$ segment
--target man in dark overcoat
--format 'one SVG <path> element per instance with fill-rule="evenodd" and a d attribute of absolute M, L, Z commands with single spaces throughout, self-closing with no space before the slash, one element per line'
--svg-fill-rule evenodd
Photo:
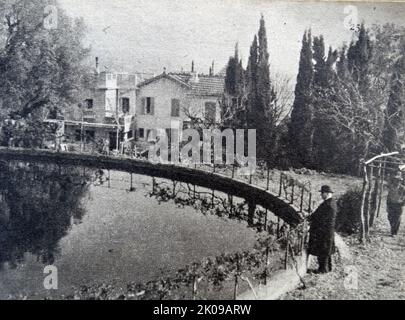
<path fill-rule="evenodd" d="M 401 182 L 403 179 L 401 175 L 402 174 L 398 174 L 393 176 L 389 181 L 388 185 L 387 206 L 388 219 L 391 227 L 391 234 L 394 238 L 396 236 L 399 230 L 403 208 L 405 204 L 405 191 L 404 186 Z"/>
<path fill-rule="evenodd" d="M 336 202 L 333 198 L 333 192 L 331 188 L 325 185 L 320 190 L 322 199 L 324 200 L 316 210 L 309 218 L 310 230 L 308 250 L 308 254 L 313 255 L 318 257 L 318 262 L 319 266 L 318 273 L 326 273 L 332 271 L 332 255 L 335 251 L 335 244 L 334 240 L 335 232 L 335 225 L 337 210 Z"/>

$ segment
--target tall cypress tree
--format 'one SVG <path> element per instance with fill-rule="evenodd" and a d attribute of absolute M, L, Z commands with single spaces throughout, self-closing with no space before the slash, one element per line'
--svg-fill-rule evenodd
<path fill-rule="evenodd" d="M 246 122 L 245 107 L 243 104 L 243 98 L 245 90 L 244 79 L 244 71 L 241 60 L 239 59 L 238 44 L 236 44 L 234 56 L 230 56 L 226 70 L 225 84 L 223 100 L 222 106 L 223 118 L 225 121 L 224 125 L 227 127 L 240 128 L 246 128 Z"/>
<path fill-rule="evenodd" d="M 364 23 L 362 23 L 360 28 L 358 38 L 356 42 L 352 41 L 349 47 L 347 55 L 348 63 L 348 69 L 351 74 L 353 78 L 359 85 L 359 89 L 361 94 L 365 97 L 367 94 L 370 87 L 370 71 L 372 56 L 372 43 L 369 35 L 365 27 Z"/>
<path fill-rule="evenodd" d="M 270 79 L 269 58 L 267 38 L 264 17 L 261 16 L 259 31 L 257 36 L 255 35 L 250 51 L 249 61 L 246 76 L 246 80 L 248 92 L 248 115 L 247 120 L 248 124 L 248 128 L 256 129 L 257 141 L 257 154 L 259 158 L 268 160 L 272 150 L 272 122 L 270 118 L 271 113 L 272 91 Z"/>
<path fill-rule="evenodd" d="M 239 59 L 238 45 L 236 43 L 234 56 L 230 57 L 228 63 L 226 70 L 225 85 L 225 92 L 232 96 L 236 96 L 240 95 L 243 88 L 243 69 L 241 63 Z"/>
<path fill-rule="evenodd" d="M 323 36 L 318 37 L 314 37 L 313 45 L 314 59 L 315 63 L 314 70 L 313 93 L 314 120 L 313 123 L 313 153 L 312 164 L 316 169 L 323 170 L 329 168 L 333 160 L 332 155 L 336 154 L 336 144 L 334 132 L 334 125 L 326 115 L 324 110 L 320 110 L 318 109 L 326 107 L 318 105 L 317 100 L 331 85 L 334 77 L 335 77 L 333 68 L 338 55 L 337 51 L 333 51 L 330 46 L 327 57 L 325 54 L 325 46 Z"/>
<path fill-rule="evenodd" d="M 387 106 L 386 113 L 385 124 L 383 134 L 383 142 L 387 151 L 397 151 L 399 148 L 399 139 L 404 137 L 405 123 L 404 124 L 405 116 L 405 54 L 395 64 L 391 80 L 390 94 Z"/>
<path fill-rule="evenodd" d="M 269 58 L 267 37 L 266 32 L 265 22 L 263 14 L 260 21 L 260 26 L 258 34 L 259 47 L 258 66 L 258 80 L 257 78 L 258 98 L 260 103 L 265 111 L 268 111 L 269 108 L 270 110 L 272 97 L 270 75 L 270 69 Z"/>
<path fill-rule="evenodd" d="M 304 33 L 302 43 L 302 47 L 300 57 L 299 68 L 295 90 L 295 99 L 291 114 L 291 120 L 289 130 L 291 159 L 295 166 L 310 166 L 312 154 L 313 134 L 313 128 L 312 124 L 313 116 L 313 109 L 311 101 L 312 85 L 314 74 L 311 31 L 309 30 Z"/>

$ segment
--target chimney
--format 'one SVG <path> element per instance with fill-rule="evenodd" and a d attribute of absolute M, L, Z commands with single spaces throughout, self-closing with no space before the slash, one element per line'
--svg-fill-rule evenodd
<path fill-rule="evenodd" d="M 214 60 L 212 61 L 211 74 L 209 75 L 214 76 L 215 72 L 214 69 L 215 71 L 215 61 Z"/>
<path fill-rule="evenodd" d="M 96 69 L 95 69 L 97 74 L 101 73 L 100 72 L 99 65 L 99 59 L 97 56 L 95 59 L 96 65 Z"/>
<path fill-rule="evenodd" d="M 192 60 L 191 76 L 190 82 L 197 83 L 199 82 L 199 78 L 198 74 L 195 70 L 194 60 L 193 62 Z"/>

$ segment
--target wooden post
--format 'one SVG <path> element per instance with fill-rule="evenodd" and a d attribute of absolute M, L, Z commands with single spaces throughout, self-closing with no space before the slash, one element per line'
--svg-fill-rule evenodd
<path fill-rule="evenodd" d="M 238 284 L 238 279 L 240 267 L 239 261 L 239 257 L 237 254 L 236 259 L 236 271 L 235 275 L 234 292 L 234 300 L 238 299 L 237 298 L 238 290 L 239 282 Z"/>
<path fill-rule="evenodd" d="M 197 292 L 197 277 L 195 276 L 193 277 L 193 281 L 192 294 L 193 300 L 196 300 Z"/>
<path fill-rule="evenodd" d="M 294 181 L 292 181 L 292 185 L 291 196 L 290 203 L 293 204 L 294 202 L 294 189 L 295 185 Z"/>
<path fill-rule="evenodd" d="M 130 190 L 131 192 L 134 191 L 133 184 L 133 175 L 131 172 L 130 177 Z"/>
<path fill-rule="evenodd" d="M 363 163 L 363 177 L 362 196 L 361 202 L 360 217 L 360 237 L 359 239 L 361 243 L 364 242 L 365 236 L 365 223 L 364 216 L 365 206 L 366 196 L 368 181 L 368 174 L 367 165 Z"/>
<path fill-rule="evenodd" d="M 386 163 L 384 162 L 382 169 L 382 173 L 380 182 L 380 186 L 378 198 L 377 214 L 376 215 L 378 219 L 380 211 L 381 205 L 383 192 L 384 188 L 385 172 Z"/>
<path fill-rule="evenodd" d="M 270 190 L 269 189 L 270 177 L 270 169 L 268 165 L 267 167 L 267 178 L 266 191 Z"/>
<path fill-rule="evenodd" d="M 267 283 L 267 276 L 269 264 L 270 264 L 269 259 L 269 239 L 267 239 L 266 244 L 266 267 L 264 281 L 265 286 Z"/>
<path fill-rule="evenodd" d="M 228 199 L 229 199 L 230 209 L 230 213 L 233 214 L 233 195 L 230 195 Z"/>
<path fill-rule="evenodd" d="M 289 231 L 287 231 L 286 243 L 285 256 L 284 267 L 286 271 L 288 268 L 288 263 L 289 253 L 288 255 L 289 247 Z"/>
<path fill-rule="evenodd" d="M 232 179 L 234 179 L 235 173 L 235 164 L 232 164 Z"/>
<path fill-rule="evenodd" d="M 277 229 L 276 231 L 277 239 L 280 238 L 280 219 L 281 218 L 277 217 Z"/>
<path fill-rule="evenodd" d="M 268 215 L 268 209 L 265 209 L 265 219 L 264 226 L 264 230 L 267 232 Z"/>
<path fill-rule="evenodd" d="M 374 222 L 377 208 L 378 197 L 379 193 L 382 167 L 381 162 L 378 169 L 378 171 L 377 175 L 375 178 L 374 187 L 370 197 L 369 216 L 369 227 L 373 227 Z"/>
<path fill-rule="evenodd" d="M 238 299 L 237 298 L 238 290 L 239 283 L 238 282 L 238 274 L 235 274 L 234 291 L 234 300 Z"/>
<path fill-rule="evenodd" d="M 366 239 L 368 239 L 370 226 L 369 221 L 370 223 L 369 218 L 371 210 L 371 194 L 373 175 L 374 169 L 372 166 L 369 171 L 368 185 L 367 188 L 366 196 L 366 200 L 365 200 L 367 205 L 365 208 L 364 212 L 364 216 L 365 222 L 364 220 L 365 229 L 365 233 Z"/>
<path fill-rule="evenodd" d="M 301 190 L 301 197 L 300 206 L 300 210 L 301 214 L 303 212 L 303 208 L 304 194 L 304 188 L 302 185 Z"/>
<path fill-rule="evenodd" d="M 283 178 L 283 173 L 280 174 L 280 178 L 279 193 L 279 197 L 281 197 L 282 193 Z"/>
<path fill-rule="evenodd" d="M 312 211 L 312 192 L 310 192 L 309 195 L 309 202 L 308 213 L 311 213 Z"/>

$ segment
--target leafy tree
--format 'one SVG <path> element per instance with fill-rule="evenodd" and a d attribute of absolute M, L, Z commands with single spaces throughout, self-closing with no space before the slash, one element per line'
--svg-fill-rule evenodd
<path fill-rule="evenodd" d="M 397 61 L 394 66 L 394 71 L 392 75 L 390 87 L 390 94 L 386 110 L 385 125 L 383 135 L 383 140 L 385 148 L 389 151 L 395 151 L 400 149 L 400 142 L 404 136 L 405 124 L 405 82 L 405 55 L 402 55 Z"/>
<path fill-rule="evenodd" d="M 0 140 L 3 145 L 8 143 L 7 139 L 11 136 L 22 146 L 41 146 L 44 138 L 53 133 L 42 121 L 49 117 L 56 118 L 66 108 L 75 102 L 82 87 L 81 82 L 84 71 L 84 60 L 88 53 L 88 49 L 83 46 L 83 39 L 85 28 L 82 20 L 72 21 L 53 0 L 28 1 L 6 0 L 0 7 L 0 17 L 3 22 L 0 28 L 0 72 L 2 76 L 0 80 L 0 116 L 3 123 L 9 119 L 6 135 L 4 126 L 0 127 L 2 134 Z M 57 24 L 55 29 L 48 29 L 44 27 L 46 5 L 54 5 L 57 9 Z M 36 131 L 36 139 L 30 141 L 24 137 L 32 130 Z"/>

